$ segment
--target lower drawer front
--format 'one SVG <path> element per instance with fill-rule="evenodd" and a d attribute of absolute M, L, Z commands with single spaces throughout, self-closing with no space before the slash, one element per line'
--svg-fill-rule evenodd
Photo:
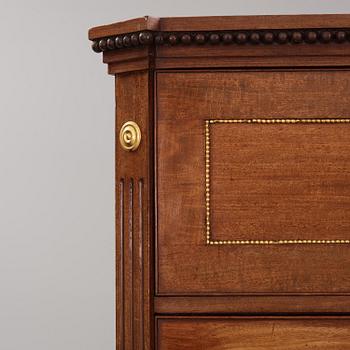
<path fill-rule="evenodd" d="M 350 317 L 270 317 L 266 318 L 258 317 L 222 317 L 218 318 L 204 317 L 197 318 L 158 318 L 158 350 L 196 350 L 232 350 L 236 349 L 245 350 L 269 349 L 280 350 L 297 350 L 301 349 L 318 350 L 345 350 L 350 349 Z"/>

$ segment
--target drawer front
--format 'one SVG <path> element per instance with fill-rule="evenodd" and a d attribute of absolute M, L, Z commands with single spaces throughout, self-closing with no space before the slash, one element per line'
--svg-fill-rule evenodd
<path fill-rule="evenodd" d="M 344 318 L 264 318 L 224 318 L 188 318 L 182 319 L 170 318 L 158 319 L 158 350 L 225 350 L 232 350 L 236 349 L 243 350 L 263 349 L 274 350 L 297 350 L 301 349 L 324 350 L 350 350 L 350 318 Z"/>
<path fill-rule="evenodd" d="M 350 71 L 315 70 L 309 71 L 203 72 L 157 73 L 156 154 L 157 180 L 157 295 L 293 294 L 348 294 L 350 290 L 350 143 L 350 95 L 346 93 L 350 87 Z"/>

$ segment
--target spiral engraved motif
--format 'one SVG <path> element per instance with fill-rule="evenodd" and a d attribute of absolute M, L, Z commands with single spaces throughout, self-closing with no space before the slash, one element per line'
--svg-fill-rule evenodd
<path fill-rule="evenodd" d="M 132 121 L 128 121 L 121 126 L 119 137 L 120 143 L 123 149 L 129 151 L 134 151 L 139 147 L 141 140 L 141 131 L 139 127 L 136 123 Z"/>

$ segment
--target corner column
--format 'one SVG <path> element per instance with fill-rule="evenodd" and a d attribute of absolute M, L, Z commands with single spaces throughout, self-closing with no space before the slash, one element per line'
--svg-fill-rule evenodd
<path fill-rule="evenodd" d="M 143 70 L 120 74 L 116 76 L 116 145 L 115 149 L 116 159 L 116 312 L 117 350 L 150 350 L 154 348 L 153 291 L 154 282 L 153 271 L 153 244 L 154 210 L 153 195 L 154 191 L 153 174 L 153 72 L 149 70 Z M 125 128 L 120 136 L 120 132 L 124 124 L 130 121 L 136 123 L 136 129 Z M 127 150 L 133 143 L 137 147 L 133 150 Z M 137 145 L 139 136 L 142 136 L 139 145 Z M 141 135 L 135 135 L 139 131 Z"/>

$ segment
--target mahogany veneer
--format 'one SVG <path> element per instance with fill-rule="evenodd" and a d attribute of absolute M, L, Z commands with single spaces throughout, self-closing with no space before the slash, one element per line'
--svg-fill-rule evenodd
<path fill-rule="evenodd" d="M 324 317 L 313 318 L 307 317 L 267 317 L 263 318 L 251 317 L 224 317 L 218 318 L 206 317 L 190 318 L 184 317 L 182 318 L 158 318 L 158 341 L 157 345 L 159 350 L 213 350 L 232 349 L 249 350 L 253 349 L 294 350 L 299 350 L 307 348 L 321 350 L 350 349 L 350 337 L 349 333 L 350 319 L 340 317 L 336 318 Z"/>
<path fill-rule="evenodd" d="M 116 287 L 117 349 L 299 349 L 350 349 L 350 210 L 350 15 L 307 15 L 303 16 L 270 16 L 159 18 L 146 17 L 94 28 L 89 31 L 93 51 L 103 52 L 103 61 L 108 64 L 108 72 L 116 77 Z"/>

